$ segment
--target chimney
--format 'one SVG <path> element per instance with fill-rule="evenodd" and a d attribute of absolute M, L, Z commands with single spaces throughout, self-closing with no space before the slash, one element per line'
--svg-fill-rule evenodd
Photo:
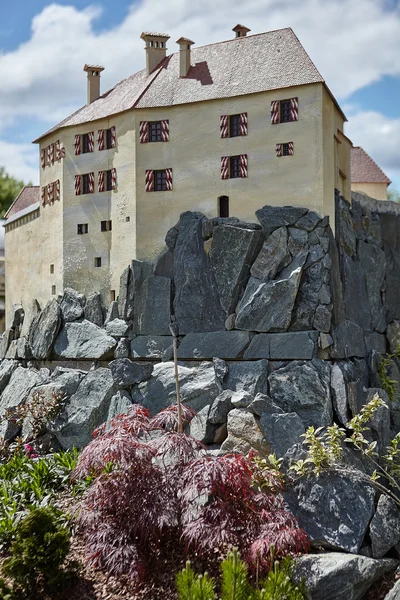
<path fill-rule="evenodd" d="M 160 33 L 142 32 L 141 37 L 145 42 L 146 62 L 146 67 L 147 75 L 150 75 L 154 70 L 166 56 L 166 43 L 170 36 Z"/>
<path fill-rule="evenodd" d="M 87 104 L 90 104 L 99 98 L 100 94 L 100 74 L 104 69 L 104 67 L 97 65 L 91 65 L 85 64 L 84 68 L 83 70 L 87 72 Z"/>
<path fill-rule="evenodd" d="M 243 37 L 245 37 L 249 31 L 252 31 L 250 29 L 240 24 L 238 24 L 231 30 L 234 31 L 236 34 L 236 38 Z"/>
<path fill-rule="evenodd" d="M 186 77 L 190 68 L 191 64 L 191 46 L 194 42 L 187 38 L 182 37 L 175 42 L 180 45 L 180 77 Z"/>

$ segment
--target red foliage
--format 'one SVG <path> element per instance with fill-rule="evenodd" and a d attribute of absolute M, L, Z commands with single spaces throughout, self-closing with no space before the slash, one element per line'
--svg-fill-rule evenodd
<path fill-rule="evenodd" d="M 171 405 L 156 415 L 151 420 L 151 424 L 154 429 L 163 429 L 167 431 L 177 431 L 178 425 L 178 409 L 177 405 Z M 196 416 L 196 412 L 192 408 L 182 404 L 181 409 L 182 419 L 184 427 L 188 425 L 192 419 Z"/>

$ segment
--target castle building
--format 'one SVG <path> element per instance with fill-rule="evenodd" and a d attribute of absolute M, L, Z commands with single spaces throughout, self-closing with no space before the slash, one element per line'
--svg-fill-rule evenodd
<path fill-rule="evenodd" d="M 387 200 L 387 189 L 391 181 L 373 159 L 367 154 L 363 148 L 356 146 L 351 148 L 351 190 L 364 193 L 373 198 L 380 200 Z"/>
<path fill-rule="evenodd" d="M 6 216 L 6 259 L 7 313 L 15 302 L 24 305 L 34 297 L 43 303 L 69 286 L 86 294 L 99 290 L 107 303 L 115 297 L 121 273 L 133 258 L 153 261 L 163 248 L 165 232 L 177 222 L 181 213 L 188 210 L 200 211 L 209 217 L 234 216 L 250 221 L 255 221 L 255 210 L 267 204 L 303 206 L 329 216 L 334 227 L 334 188 L 350 200 L 350 141 L 342 132 L 346 118 L 321 75 L 290 28 L 248 36 L 248 28 L 237 24 L 234 39 L 196 48 L 193 41 L 183 37 L 178 40 L 179 52 L 167 56 L 168 34 L 144 32 L 146 67 L 101 95 L 100 89 L 101 65 L 84 65 L 87 76 L 87 104 L 35 140 L 39 146 L 40 164 L 40 186 L 23 189 Z"/>

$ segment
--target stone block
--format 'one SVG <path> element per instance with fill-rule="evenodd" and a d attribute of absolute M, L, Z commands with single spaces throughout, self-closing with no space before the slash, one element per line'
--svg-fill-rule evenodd
<path fill-rule="evenodd" d="M 136 336 L 131 342 L 131 356 L 134 358 L 143 358 L 162 359 L 165 351 L 173 346 L 173 339 L 171 335 L 167 335 L 165 336 Z"/>
<path fill-rule="evenodd" d="M 277 206 L 269 206 L 267 205 L 256 211 L 256 216 L 260 223 L 265 233 L 269 235 L 278 228 L 285 226 L 292 226 L 304 216 L 308 213 L 308 209 L 290 206 L 285 206 L 281 207 Z"/>
<path fill-rule="evenodd" d="M 268 369 L 268 360 L 260 360 L 258 361 L 246 361 L 228 362 L 228 373 L 224 379 L 222 388 L 234 391 L 244 390 L 254 396 L 259 393 L 267 393 Z"/>
<path fill-rule="evenodd" d="M 250 271 L 252 276 L 264 282 L 274 279 L 275 275 L 291 262 L 291 256 L 288 249 L 288 235 L 286 227 L 281 227 L 273 232 L 264 243 L 253 264 Z"/>
<path fill-rule="evenodd" d="M 299 416 L 295 413 L 274 413 L 270 414 L 263 412 L 260 418 L 260 426 L 269 445 L 270 451 L 275 454 L 279 458 L 283 457 L 290 448 L 295 445 L 302 442 L 301 435 L 305 433 L 305 427 Z"/>
<path fill-rule="evenodd" d="M 253 337 L 248 348 L 245 353 L 245 359 L 252 359 L 269 358 L 275 360 L 283 360 L 312 359 L 315 355 L 318 336 L 318 332 L 314 331 L 304 331 L 302 332 L 292 332 L 272 334 L 259 334 Z"/>
<path fill-rule="evenodd" d="M 65 288 L 62 299 L 60 304 L 63 320 L 65 322 L 70 322 L 75 321 L 79 319 L 83 316 L 85 303 L 85 296 L 79 293 L 75 290 L 71 288 Z"/>
<path fill-rule="evenodd" d="M 334 347 L 332 353 L 332 358 L 339 358 L 364 357 L 366 354 L 366 350 L 363 330 L 356 324 L 350 321 L 346 320 L 334 327 L 333 331 Z"/>
<path fill-rule="evenodd" d="M 80 322 L 66 323 L 56 340 L 54 347 L 54 351 L 57 356 L 70 359 L 103 359 L 112 358 L 114 349 L 116 345 L 116 340 L 110 336 L 102 329 L 87 320 Z"/>
<path fill-rule="evenodd" d="M 55 297 L 47 303 L 42 312 L 37 315 L 32 322 L 29 333 L 29 345 L 34 359 L 45 359 L 49 357 L 54 343 L 58 334 L 61 324 L 61 309 Z"/>
<path fill-rule="evenodd" d="M 379 247 L 374 244 L 359 241 L 357 251 L 358 256 L 361 267 L 365 275 L 371 319 L 371 328 L 382 333 L 386 328 L 386 323 L 382 298 L 382 292 L 385 286 L 386 259 L 385 254 Z"/>
<path fill-rule="evenodd" d="M 224 359 L 235 359 L 242 355 L 244 350 L 250 342 L 250 333 L 243 331 L 218 331 L 220 332 L 198 333 L 189 333 L 183 339 L 178 349 L 178 358 L 183 359 L 210 359 L 217 357 Z"/>
<path fill-rule="evenodd" d="M 111 361 L 109 365 L 115 384 L 118 389 L 131 387 L 134 383 L 139 383 L 146 380 L 151 376 L 153 369 L 153 365 L 150 363 L 141 362 L 135 363 L 127 358 L 122 358 Z"/>
<path fill-rule="evenodd" d="M 149 276 L 143 283 L 138 290 L 135 297 L 134 322 L 135 333 L 142 335 L 168 335 L 171 318 L 171 281 L 168 277 Z"/>
<path fill-rule="evenodd" d="M 103 327 L 105 316 L 105 310 L 102 304 L 101 295 L 99 292 L 94 292 L 88 296 L 84 309 L 84 318 L 91 322 L 99 327 Z"/>

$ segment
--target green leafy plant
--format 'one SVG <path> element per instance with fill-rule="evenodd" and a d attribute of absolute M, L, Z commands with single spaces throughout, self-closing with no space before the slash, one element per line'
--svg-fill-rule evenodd
<path fill-rule="evenodd" d="M 185 569 L 178 574 L 176 580 L 178 594 L 179 600 L 215 600 L 216 596 L 214 590 L 214 582 L 212 578 L 211 579 L 206 571 L 203 575 L 196 575 L 190 564 L 190 561 L 187 561 Z"/>

